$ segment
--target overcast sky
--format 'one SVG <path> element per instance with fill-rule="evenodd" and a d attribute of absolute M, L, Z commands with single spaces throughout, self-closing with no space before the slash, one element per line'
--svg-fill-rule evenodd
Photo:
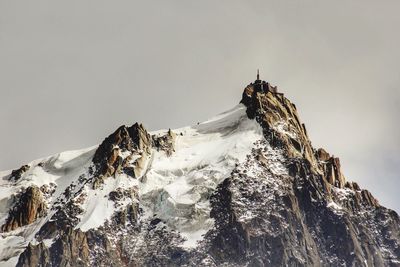
<path fill-rule="evenodd" d="M 340 157 L 347 180 L 358 181 L 362 187 L 368 189 L 385 205 L 400 212 L 399 178 L 400 174 L 400 125 L 400 68 L 399 1 L 207 1 L 10 1 L 0 0 L 0 169 L 14 169 L 31 160 L 63 151 L 87 147 L 99 143 L 120 125 L 141 122 L 150 130 L 179 127 L 196 123 L 232 107 L 240 101 L 243 88 L 255 78 L 256 69 L 260 68 L 262 78 L 277 86 L 297 106 L 315 147 L 323 147 L 333 154 Z"/>

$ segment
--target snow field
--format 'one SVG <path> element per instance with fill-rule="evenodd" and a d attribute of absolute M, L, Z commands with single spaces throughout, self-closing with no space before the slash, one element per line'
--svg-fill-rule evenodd
<path fill-rule="evenodd" d="M 189 248 L 195 247 L 204 234 L 213 227 L 213 221 L 210 217 L 210 205 L 209 198 L 219 183 L 229 176 L 236 165 L 245 160 L 246 155 L 250 154 L 254 143 L 263 138 L 261 127 L 255 121 L 247 119 L 246 109 L 243 105 L 239 105 L 234 108 L 212 119 L 193 127 L 189 127 L 173 130 L 177 135 L 175 146 L 175 152 L 170 157 L 166 157 L 165 153 L 154 151 L 153 161 L 147 173 L 143 183 L 139 184 L 141 203 L 145 206 L 146 215 L 150 217 L 155 216 L 166 222 L 168 226 L 180 233 L 186 240 L 183 246 Z"/>

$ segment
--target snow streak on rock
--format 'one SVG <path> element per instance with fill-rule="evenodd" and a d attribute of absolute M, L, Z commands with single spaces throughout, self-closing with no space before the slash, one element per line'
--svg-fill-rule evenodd
<path fill-rule="evenodd" d="M 18 259 L 19 253 L 31 242 L 35 243 L 35 236 L 43 225 L 47 221 L 53 216 L 56 211 L 55 207 L 62 205 L 65 201 L 65 195 L 63 194 L 67 188 L 71 188 L 71 185 L 79 184 L 78 179 L 83 175 L 87 174 L 96 147 L 93 147 L 88 149 L 64 152 L 47 158 L 36 160 L 27 165 L 31 167 L 17 180 L 11 179 L 11 172 L 5 172 L 2 177 L 0 187 L 1 217 L 0 221 L 2 225 L 6 222 L 8 216 L 8 212 L 12 207 L 19 195 L 27 188 L 34 186 L 40 188 L 43 194 L 45 203 L 48 209 L 47 215 L 39 219 L 32 224 L 24 226 L 13 231 L 1 233 L 0 244 L 0 261 L 4 261 L 11 266 L 15 265 Z"/>

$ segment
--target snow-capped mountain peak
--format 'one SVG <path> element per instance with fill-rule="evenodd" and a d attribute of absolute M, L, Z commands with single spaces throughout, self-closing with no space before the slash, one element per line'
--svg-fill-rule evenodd
<path fill-rule="evenodd" d="M 342 173 L 339 160 L 322 149 L 313 148 L 304 125 L 300 121 L 295 105 L 268 83 L 258 79 L 244 89 L 241 103 L 230 110 L 197 125 L 177 129 L 149 132 L 140 124 L 136 123 L 129 127 L 121 126 L 98 146 L 82 150 L 65 152 L 29 163 L 16 170 L 0 172 L 0 264 L 6 266 L 216 266 L 337 265 L 359 266 L 364 264 L 380 266 L 400 264 L 400 241 L 399 218 L 396 213 L 381 206 L 367 190 L 362 190 L 356 183 L 348 182 Z"/>

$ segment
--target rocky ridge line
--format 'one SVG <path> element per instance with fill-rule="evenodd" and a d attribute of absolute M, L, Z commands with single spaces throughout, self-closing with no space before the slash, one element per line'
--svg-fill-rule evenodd
<path fill-rule="evenodd" d="M 357 183 L 347 181 L 341 170 L 340 160 L 322 149 L 314 149 L 308 137 L 305 125 L 301 123 L 295 105 L 266 82 L 269 90 L 261 93 L 254 84 L 245 88 L 241 101 L 247 108 L 248 117 L 255 120 L 262 126 L 265 139 L 256 143 L 244 163 L 237 164 L 230 176 L 220 184 L 210 198 L 211 216 L 215 221 L 215 226 L 193 250 L 182 248 L 182 238 L 157 217 L 142 219 L 138 187 L 118 188 L 107 196 L 115 203 L 116 213 L 103 226 L 85 231 L 75 228 L 82 212 L 80 204 L 86 200 L 85 185 L 90 185 L 91 190 L 101 190 L 106 182 L 122 173 L 136 180 L 146 169 L 152 158 L 152 149 L 165 151 L 167 156 L 174 152 L 175 134 L 170 130 L 164 135 L 151 135 L 138 123 L 130 127 L 122 126 L 104 140 L 95 153 L 89 173 L 80 177 L 77 184 L 71 184 L 64 193 L 65 201 L 61 200 L 56 207 L 57 211 L 36 235 L 37 244 L 30 244 L 19 257 L 18 266 L 222 266 L 400 266 L 400 221 L 397 213 L 381 206 L 369 191 L 361 189 Z M 120 208 L 123 202 L 128 204 Z M 45 243 L 51 239 L 54 243 Z"/>
<path fill-rule="evenodd" d="M 100 243 L 100 248 L 109 243 L 108 237 L 103 234 L 101 230 L 91 230 L 84 232 L 74 228 L 78 222 L 77 218 L 81 212 L 80 203 L 86 198 L 83 189 L 85 184 L 90 184 L 94 190 L 99 189 L 103 186 L 105 179 L 111 179 L 117 175 L 123 173 L 134 179 L 140 176 L 150 158 L 152 149 L 165 151 L 168 157 L 174 150 L 174 139 L 176 135 L 170 129 L 166 134 L 150 135 L 141 124 L 136 123 L 130 127 L 121 126 L 100 144 L 93 157 L 93 165 L 89 171 L 89 176 L 79 178 L 81 189 L 76 189 L 77 185 L 71 184 L 64 193 L 67 202 L 61 202 L 59 207 L 51 218 L 40 230 L 36 237 L 39 242 L 37 245 L 29 244 L 27 248 L 20 256 L 17 266 L 88 266 L 91 259 L 89 255 L 89 246 L 92 248 L 98 246 L 99 239 L 106 243 Z M 114 202 L 117 206 L 127 200 L 133 201 L 120 211 L 115 213 L 110 223 L 116 225 L 118 229 L 126 224 L 135 225 L 139 217 L 138 188 L 119 188 L 109 193 L 109 199 Z M 113 260 L 113 264 L 121 261 L 121 256 L 110 251 L 109 258 Z M 44 239 L 58 239 L 50 248 L 45 245 Z M 15 221 L 15 215 L 10 213 L 10 221 Z M 111 230 L 107 224 L 99 229 L 107 229 Z M 28 206 L 25 210 L 29 213 L 33 210 Z M 29 224 L 35 221 L 36 217 L 26 223 Z M 22 225 L 18 224 L 14 228 Z"/>

